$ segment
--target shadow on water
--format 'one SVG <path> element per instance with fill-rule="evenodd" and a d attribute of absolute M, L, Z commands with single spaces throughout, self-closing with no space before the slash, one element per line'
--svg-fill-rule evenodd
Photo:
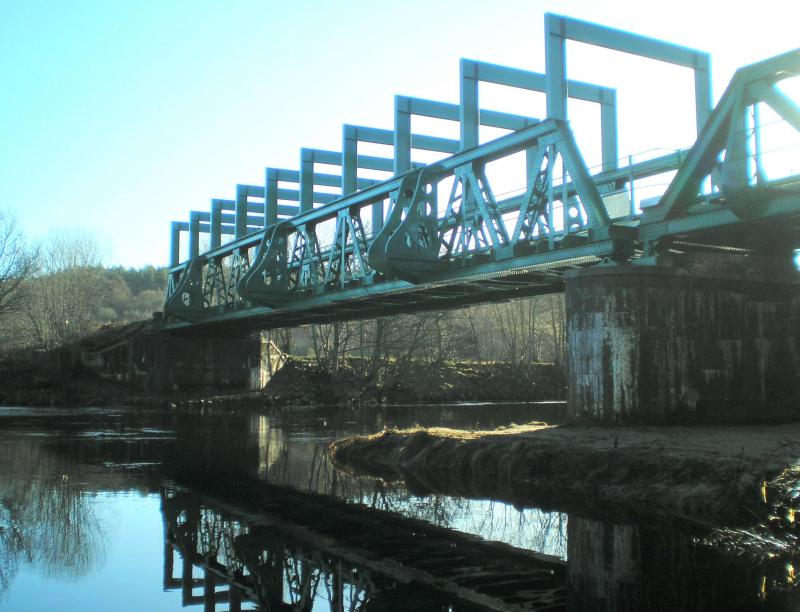
<path fill-rule="evenodd" d="M 663 525 L 632 525 L 607 519 L 511 506 L 500 502 L 435 494 L 415 495 L 401 483 L 353 475 L 336 468 L 325 451 L 330 440 L 348 435 L 413 424 L 488 428 L 543 418 L 537 412 L 553 406 L 463 406 L 289 411 L 267 415 L 169 413 L 143 410 L 91 410 L 70 412 L 0 411 L 0 600 L 24 571 L 38 571 L 55 580 L 81 582 L 105 562 L 106 542 L 118 527 L 97 520 L 94 494 L 127 495 L 159 496 L 164 530 L 163 555 L 145 562 L 163 564 L 163 583 L 140 587 L 178 593 L 183 604 L 214 610 L 258 609 L 271 610 L 559 609 L 582 610 L 791 610 L 800 605 L 793 568 L 784 561 L 770 565 L 730 555 L 698 542 L 702 534 L 685 533 Z"/>

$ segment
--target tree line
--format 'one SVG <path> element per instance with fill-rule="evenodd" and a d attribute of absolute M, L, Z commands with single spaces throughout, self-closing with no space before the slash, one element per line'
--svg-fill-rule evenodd
<path fill-rule="evenodd" d="M 269 337 L 285 352 L 312 357 L 319 369 L 334 375 L 347 360 L 357 363 L 362 375 L 369 378 L 381 372 L 381 379 L 390 379 L 392 369 L 400 375 L 410 360 L 433 363 L 446 361 L 505 362 L 521 368 L 537 362 L 564 363 L 565 345 L 564 304 L 562 295 L 547 295 L 498 303 L 480 304 L 460 309 L 389 317 L 373 320 L 310 325 L 295 329 L 272 330 Z M 167 278 L 166 269 L 149 266 L 139 269 L 103 266 L 101 253 L 96 241 L 84 234 L 62 234 L 38 246 L 27 245 L 21 232 L 11 216 L 0 211 L 0 345 L 5 349 L 25 347 L 49 348 L 72 343 L 106 323 L 143 320 L 162 308 Z"/>
<path fill-rule="evenodd" d="M 379 370 L 383 381 L 391 380 L 393 371 L 399 377 L 406 373 L 409 361 L 421 361 L 433 364 L 456 361 L 477 362 L 505 362 L 522 369 L 536 363 L 545 362 L 563 366 L 566 347 L 564 303 L 562 295 L 544 295 L 498 303 L 480 304 L 458 309 L 395 316 L 378 319 L 310 325 L 294 329 L 280 329 L 269 332 L 271 340 L 284 352 L 313 357 L 319 370 L 335 375 L 344 363 L 356 364 L 366 379 L 377 377 Z"/>
<path fill-rule="evenodd" d="M 101 250 L 96 240 L 87 234 L 67 233 L 52 237 L 40 245 L 28 245 L 19 227 L 9 214 L 0 210 L 0 345 L 2 352 L 29 347 L 48 349 L 71 344 L 106 323 L 134 321 L 148 318 L 161 307 L 166 283 L 166 269 L 147 266 L 139 269 L 103 266 Z"/>

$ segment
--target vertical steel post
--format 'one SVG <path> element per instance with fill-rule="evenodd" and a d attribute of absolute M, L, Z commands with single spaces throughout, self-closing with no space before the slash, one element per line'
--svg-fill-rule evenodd
<path fill-rule="evenodd" d="M 245 185 L 237 185 L 236 191 L 235 212 L 235 238 L 243 237 L 247 232 L 247 220 L 248 208 L 247 189 Z"/>
<path fill-rule="evenodd" d="M 479 93 L 478 66 L 475 61 L 460 59 L 460 104 L 459 109 L 460 131 L 460 150 L 470 149 L 479 145 L 479 126 L 480 122 L 478 97 Z"/>
<path fill-rule="evenodd" d="M 358 150 L 357 131 L 355 127 L 351 125 L 343 125 L 342 155 L 342 176 L 341 181 L 342 197 L 355 193 L 357 186 L 357 161 Z"/>
<path fill-rule="evenodd" d="M 628 159 L 629 170 L 629 174 L 628 181 L 629 179 L 630 202 L 630 215 L 635 216 L 637 211 L 636 210 L 635 189 L 634 186 L 633 161 L 633 156 L 629 154 Z"/>
<path fill-rule="evenodd" d="M 408 172 L 411 168 L 411 124 L 410 101 L 403 96 L 395 96 L 394 137 L 394 173 L 396 176 Z"/>
<path fill-rule="evenodd" d="M 757 183 L 761 183 L 764 179 L 766 175 L 763 167 L 762 158 L 762 143 L 759 105 L 757 101 L 754 101 L 752 108 L 753 131 L 755 178 Z"/>
<path fill-rule="evenodd" d="M 176 267 L 180 262 L 180 242 L 181 222 L 171 221 L 170 242 L 170 267 Z"/>
<path fill-rule="evenodd" d="M 199 213 L 194 211 L 190 213 L 189 234 L 189 256 L 188 254 L 189 259 L 195 259 L 199 254 L 199 244 L 200 222 Z"/>
<path fill-rule="evenodd" d="M 383 226 L 384 222 L 384 202 L 380 201 L 372 205 L 371 210 L 371 222 L 373 234 L 377 233 Z"/>
<path fill-rule="evenodd" d="M 601 143 L 602 167 L 603 171 L 615 170 L 618 166 L 617 116 L 616 91 L 612 89 L 603 88 L 602 92 L 601 113 Z"/>
<path fill-rule="evenodd" d="M 314 155 L 312 150 L 301 148 L 299 194 L 299 200 L 300 214 L 313 209 L 314 167 Z"/>
<path fill-rule="evenodd" d="M 278 171 L 273 168 L 266 168 L 265 173 L 265 228 L 277 222 L 278 214 Z"/>
<path fill-rule="evenodd" d="M 533 184 L 535 180 L 534 172 L 538 173 L 538 168 L 534 170 L 534 163 L 538 156 L 538 149 L 535 147 L 525 149 L 526 159 L 526 188 L 529 189 Z"/>
<path fill-rule="evenodd" d="M 218 248 L 221 244 L 222 207 L 222 202 L 217 199 L 212 199 L 211 204 L 210 229 L 210 248 L 213 249 Z"/>
<path fill-rule="evenodd" d="M 697 135 L 699 136 L 703 128 L 711 113 L 713 105 L 712 99 L 711 68 L 710 56 L 705 53 L 695 53 L 694 58 L 694 75 L 695 85 L 696 115 Z"/>
<path fill-rule="evenodd" d="M 393 145 L 394 159 L 393 170 L 396 177 L 411 170 L 411 116 L 410 101 L 404 96 L 395 95 Z M 372 231 L 374 236 L 383 226 L 383 202 L 372 207 Z"/>
<path fill-rule="evenodd" d="M 551 119 L 566 120 L 567 116 L 566 58 L 565 22 L 563 17 L 547 13 L 545 19 L 546 100 L 547 112 L 547 117 Z"/>

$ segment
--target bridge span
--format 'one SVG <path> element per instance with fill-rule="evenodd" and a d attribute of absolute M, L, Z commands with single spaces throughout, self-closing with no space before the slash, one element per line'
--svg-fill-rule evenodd
<path fill-rule="evenodd" d="M 574 417 L 614 422 L 637 415 L 658 420 L 709 412 L 716 405 L 765 406 L 776 401 L 794 411 L 800 406 L 800 323 L 797 273 L 791 261 L 800 243 L 800 177 L 796 165 L 797 153 L 785 144 L 800 133 L 800 109 L 784 85 L 800 74 L 800 49 L 739 69 L 712 110 L 709 55 L 696 50 L 550 13 L 545 17 L 546 74 L 462 59 L 459 105 L 397 95 L 393 130 L 344 125 L 342 152 L 301 149 L 300 170 L 266 168 L 264 186 L 238 185 L 235 200 L 212 200 L 210 212 L 192 212 L 186 223 L 173 223 L 171 262 L 161 330 L 198 336 L 231 336 L 250 330 L 382 316 L 567 291 L 570 409 Z M 693 72 L 697 140 L 690 149 L 618 164 L 616 92 L 612 89 L 566 78 L 567 39 L 681 66 Z M 480 81 L 545 93 L 548 116 L 542 120 L 480 108 L 478 93 Z M 602 166 L 589 169 L 571 131 L 567 110 L 570 97 L 599 104 Z M 413 114 L 460 122 L 459 141 L 410 132 Z M 359 154 L 361 142 L 393 146 L 392 159 Z M 509 134 L 481 144 L 478 131 L 482 125 L 509 130 Z M 446 155 L 432 164 L 415 163 L 411 156 L 419 149 Z M 316 172 L 316 164 L 341 167 L 341 175 Z M 360 168 L 387 175 L 384 181 L 359 175 Z M 181 261 L 181 236 L 188 235 L 188 257 Z"/>

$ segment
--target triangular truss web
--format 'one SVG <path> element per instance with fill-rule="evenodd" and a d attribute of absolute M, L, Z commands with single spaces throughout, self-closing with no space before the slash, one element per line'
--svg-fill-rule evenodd
<path fill-rule="evenodd" d="M 738 70 L 690 152 L 657 206 L 645 211 L 643 224 L 686 216 L 694 205 L 704 203 L 728 207 L 740 218 L 746 219 L 758 216 L 769 201 L 772 191 L 786 187 L 768 175 L 764 165 L 764 152 L 761 140 L 764 129 L 781 129 L 800 133 L 800 107 L 779 87 L 782 80 L 800 75 L 800 54 L 796 51 Z M 767 111 L 774 119 L 765 122 L 761 117 Z"/>
<path fill-rule="evenodd" d="M 293 224 L 290 220 L 279 224 L 262 242 L 253 265 L 239 283 L 239 290 L 243 297 L 274 307 L 282 305 L 293 296 L 316 292 L 332 286 L 343 288 L 355 282 L 359 282 L 373 274 L 367 258 L 368 239 L 358 210 L 342 210 L 336 218 L 336 223 L 330 236 L 331 244 L 323 247 L 321 236 L 327 235 L 318 225 L 310 223 Z"/>
<path fill-rule="evenodd" d="M 288 289 L 295 291 L 312 290 L 314 286 L 318 285 L 325 276 L 324 267 L 320 246 L 313 228 L 308 228 L 305 224 L 298 227 L 291 238 L 291 247 L 289 251 L 289 258 L 287 263 L 288 281 Z"/>
<path fill-rule="evenodd" d="M 367 260 L 367 252 L 368 242 L 361 218 L 358 214 L 352 214 L 348 209 L 338 215 L 334 235 L 334 239 L 325 266 L 324 282 L 326 286 L 338 286 L 343 288 L 353 281 L 363 278 L 372 272 Z"/>
<path fill-rule="evenodd" d="M 529 184 L 521 204 L 519 213 L 511 237 L 513 242 L 519 247 L 526 245 L 549 250 L 563 243 L 567 236 L 577 237 L 586 234 L 590 226 L 590 216 L 583 201 L 586 197 L 577 186 L 577 181 L 572 179 L 575 172 L 575 162 L 566 148 L 560 147 L 558 142 L 540 142 L 536 148 L 529 152 Z"/>
<path fill-rule="evenodd" d="M 443 231 L 440 232 L 441 256 L 445 258 L 463 258 L 507 246 L 509 242 L 509 237 L 485 172 L 485 165 L 478 163 L 470 163 L 455 169 L 454 180 L 443 218 Z"/>
<path fill-rule="evenodd" d="M 578 151 L 568 127 L 561 122 L 549 121 L 540 124 L 540 136 L 526 152 L 528 161 L 527 188 L 519 201 L 516 216 L 509 217 L 496 199 L 487 172 L 488 159 L 473 160 L 456 167 L 450 172 L 432 167 L 407 175 L 398 191 L 396 204 L 381 233 L 374 241 L 369 253 L 372 266 L 380 272 L 416 282 L 424 281 L 431 274 L 452 267 L 508 258 L 525 251 L 553 249 L 579 245 L 591 236 L 600 239 L 608 235 L 610 219 L 597 189 Z M 437 211 L 437 187 L 447 179 L 453 180 L 440 215 Z"/>

